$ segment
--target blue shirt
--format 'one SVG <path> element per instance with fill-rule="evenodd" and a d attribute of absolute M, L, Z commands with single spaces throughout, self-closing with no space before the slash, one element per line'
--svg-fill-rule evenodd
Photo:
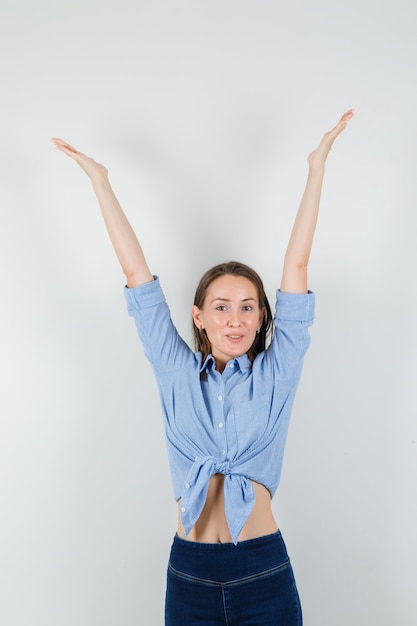
<path fill-rule="evenodd" d="M 314 317 L 314 294 L 290 294 L 277 291 L 276 313 L 274 320 L 274 334 L 270 346 L 256 357 L 252 365 L 246 354 L 229 361 L 221 374 L 216 370 L 214 358 L 210 355 L 202 362 L 201 352 L 194 353 L 180 336 L 172 322 L 169 309 L 158 278 L 151 282 L 125 291 L 129 314 L 133 317 L 147 357 L 150 361 L 157 379 L 165 422 L 165 428 L 175 499 L 181 499 L 180 514 L 186 537 L 199 518 L 205 503 L 210 478 L 217 473 L 224 474 L 225 514 L 233 542 L 237 543 L 238 537 L 253 508 L 255 496 L 251 480 L 264 485 L 273 497 L 279 482 L 289 421 L 295 393 L 301 374 L 303 358 L 310 342 L 308 327 L 312 324 Z"/>

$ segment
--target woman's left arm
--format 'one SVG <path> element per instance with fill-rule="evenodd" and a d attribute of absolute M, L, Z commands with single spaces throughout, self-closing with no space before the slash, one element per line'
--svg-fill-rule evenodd
<path fill-rule="evenodd" d="M 333 143 L 336 138 L 344 129 L 355 113 L 352 109 L 344 114 L 336 126 L 325 134 L 318 147 L 308 157 L 309 172 L 305 188 L 290 237 L 284 260 L 284 266 L 280 289 L 282 292 L 295 293 L 307 293 L 307 268 L 317 221 L 326 160 Z"/>

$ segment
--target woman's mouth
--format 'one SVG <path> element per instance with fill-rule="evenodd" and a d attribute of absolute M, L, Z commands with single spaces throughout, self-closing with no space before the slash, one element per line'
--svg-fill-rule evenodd
<path fill-rule="evenodd" d="M 241 341 L 239 340 L 243 339 L 243 335 L 226 335 L 227 339 L 235 343 Z"/>

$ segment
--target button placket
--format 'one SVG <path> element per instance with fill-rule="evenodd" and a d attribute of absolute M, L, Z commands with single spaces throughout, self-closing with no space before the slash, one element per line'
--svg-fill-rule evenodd
<path fill-rule="evenodd" d="M 219 444 L 219 448 L 218 449 L 222 458 L 226 453 L 227 449 L 226 438 L 225 417 L 224 394 L 224 389 L 222 389 L 218 395 L 217 399 L 219 406 L 217 413 L 218 418 L 216 428 L 217 432 L 217 436 Z"/>

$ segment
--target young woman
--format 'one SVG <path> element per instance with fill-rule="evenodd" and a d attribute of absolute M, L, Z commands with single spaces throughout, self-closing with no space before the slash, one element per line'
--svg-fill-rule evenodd
<path fill-rule="evenodd" d="M 276 311 L 274 321 L 260 277 L 248 266 L 235 262 L 223 263 L 207 271 L 198 285 L 192 310 L 197 352 L 193 352 L 179 336 L 173 324 L 158 278 L 151 273 L 140 245 L 114 194 L 105 168 L 60 139 L 52 139 L 57 148 L 76 161 L 91 179 L 110 237 L 127 280 L 126 295 L 129 313 L 135 320 L 139 336 L 156 375 L 161 397 L 175 497 L 178 503 L 178 528 L 173 543 L 168 567 L 165 618 L 166 626 L 230 625 L 299 626 L 302 622 L 301 608 L 293 573 L 283 540 L 271 510 L 271 499 L 277 489 L 291 409 L 309 339 L 308 328 L 314 319 L 314 296 L 307 288 L 307 267 L 317 219 L 326 160 L 333 143 L 354 114 L 349 109 L 308 158 L 309 170 L 305 189 L 286 251 L 281 285 L 277 293 Z M 273 321 L 274 331 L 270 346 L 265 345 Z"/>

